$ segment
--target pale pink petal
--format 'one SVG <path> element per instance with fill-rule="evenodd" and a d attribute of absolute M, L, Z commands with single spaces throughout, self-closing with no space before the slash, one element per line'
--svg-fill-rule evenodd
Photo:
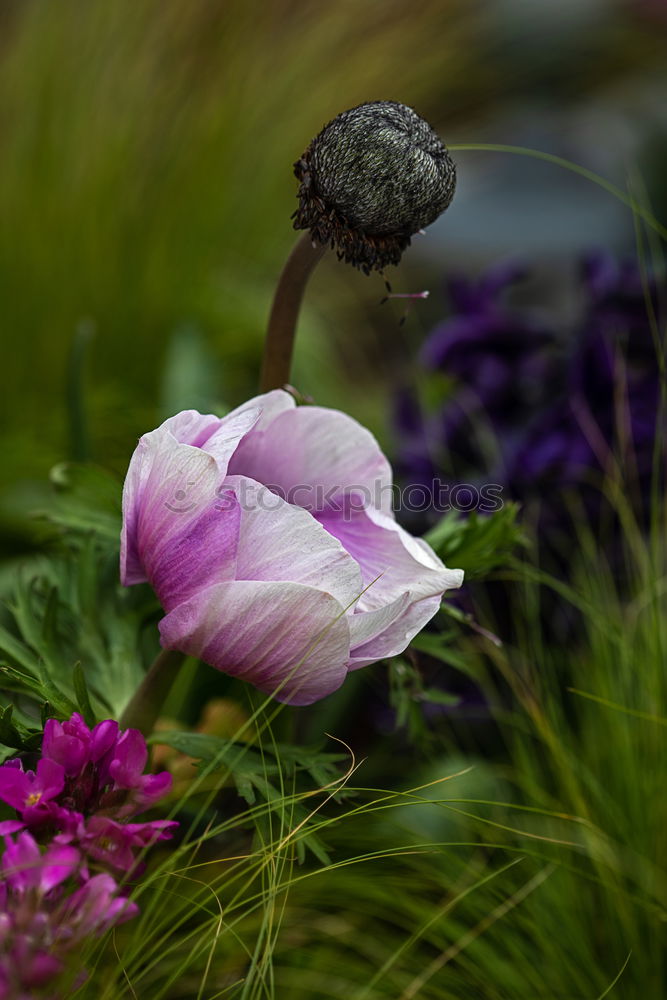
<path fill-rule="evenodd" d="M 359 510 L 348 497 L 340 510 L 330 510 L 318 520 L 339 539 L 360 565 L 365 589 L 350 618 L 352 656 L 348 668 L 353 669 L 402 652 L 417 633 L 438 610 L 444 591 L 460 586 L 463 578 L 462 570 L 448 570 L 425 542 L 408 534 L 392 518 L 372 509 Z M 366 622 L 364 611 L 370 616 Z"/>
<path fill-rule="evenodd" d="M 199 448 L 204 445 L 220 426 L 220 418 L 212 414 L 201 414 L 195 410 L 184 410 L 164 421 L 153 433 L 161 431 L 169 432 L 177 443 L 186 444 Z M 147 434 L 144 438 L 151 435 Z"/>
<path fill-rule="evenodd" d="M 262 415 L 261 406 L 248 403 L 242 409 L 235 411 L 220 419 L 216 430 L 200 447 L 215 458 L 221 472 L 226 472 L 230 460 L 243 437 L 258 423 Z"/>
<path fill-rule="evenodd" d="M 398 616 L 379 634 L 365 643 L 354 646 L 348 667 L 351 671 L 375 662 L 380 659 L 391 657 L 404 651 L 414 637 L 437 612 L 441 603 L 441 595 L 435 595 L 406 605 L 404 612 Z"/>
<path fill-rule="evenodd" d="M 361 573 L 356 562 L 345 550 L 342 544 L 335 538 L 306 511 L 291 505 L 259 483 L 244 477 L 228 476 L 225 486 L 233 489 L 240 506 L 241 514 L 236 566 L 236 580 L 292 581 L 316 588 L 332 595 L 345 608 L 357 600 L 363 588 Z"/>
<path fill-rule="evenodd" d="M 337 494 L 353 491 L 364 498 L 364 502 L 390 512 L 392 508 L 392 476 L 389 464 L 372 434 L 350 417 L 340 412 L 312 406 L 301 406 L 278 414 L 264 430 L 254 429 L 243 439 L 229 463 L 229 474 L 247 476 L 275 489 L 290 502 L 314 512 L 322 511 Z"/>
<path fill-rule="evenodd" d="M 247 406 L 243 413 L 221 420 L 211 415 L 202 415 L 194 411 L 184 411 L 164 422 L 160 427 L 141 438 L 131 460 L 123 490 L 123 525 L 121 537 L 121 579 L 125 586 L 145 581 L 150 577 L 144 562 L 145 553 L 157 542 L 169 546 L 174 532 L 182 534 L 192 528 L 190 522 L 197 519 L 203 509 L 215 504 L 225 476 L 229 459 L 243 437 L 259 418 L 260 408 Z M 179 515 L 180 521 L 170 521 L 170 515 Z"/>
<path fill-rule="evenodd" d="M 264 394 L 256 396 L 229 413 L 222 421 L 228 421 L 236 418 L 248 411 L 260 410 L 260 416 L 253 428 L 253 433 L 261 432 L 267 428 L 277 416 L 286 411 L 293 410 L 297 407 L 294 397 L 283 389 L 276 389 Z"/>
<path fill-rule="evenodd" d="M 121 581 L 127 585 L 149 579 L 166 609 L 179 603 L 197 588 L 210 583 L 209 574 L 214 570 L 220 579 L 233 578 L 240 512 L 233 495 L 223 487 L 223 478 L 213 456 L 198 448 L 176 443 L 169 432 L 156 431 L 142 438 L 131 464 L 126 483 L 126 493 L 135 462 L 140 464 L 143 481 L 140 500 L 136 504 L 124 494 L 124 527 L 121 542 Z"/>
<path fill-rule="evenodd" d="M 369 611 L 381 608 L 407 593 L 413 603 L 434 595 L 440 597 L 446 590 L 461 586 L 463 571 L 447 569 L 426 543 L 413 537 L 396 523 L 394 519 L 372 509 L 360 510 L 347 497 L 340 510 L 331 509 L 318 516 L 318 520 L 337 538 L 360 565 L 365 589 L 355 607 L 355 611 Z"/>
<path fill-rule="evenodd" d="M 337 689 L 346 677 L 346 664 L 349 654 L 349 629 L 343 607 L 331 596 L 316 589 L 296 583 L 237 581 L 215 585 L 202 591 L 170 612 L 159 624 L 162 645 L 198 657 L 224 672 L 249 682 L 265 692 L 274 694 L 278 700 L 298 705 L 309 704 Z"/>
<path fill-rule="evenodd" d="M 410 595 L 405 593 L 392 602 L 373 611 L 355 611 L 347 616 L 350 629 L 350 643 L 352 651 L 382 634 L 402 616 L 410 602 Z"/>

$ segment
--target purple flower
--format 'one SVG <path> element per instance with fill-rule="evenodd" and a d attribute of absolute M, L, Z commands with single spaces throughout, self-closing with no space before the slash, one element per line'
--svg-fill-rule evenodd
<path fill-rule="evenodd" d="M 81 853 L 73 847 L 53 841 L 44 852 L 30 833 L 22 832 L 14 839 L 6 837 L 7 846 L 0 860 L 0 998 L 19 1000 L 35 995 L 33 991 L 48 987 L 50 997 L 61 995 L 55 991 L 68 954 L 87 940 L 134 916 L 137 912 L 137 905 L 123 897 L 114 879 L 109 874 L 98 874 L 87 880 Z"/>
<path fill-rule="evenodd" d="M 474 282 L 458 277 L 449 279 L 448 286 L 453 314 L 433 330 L 422 347 L 421 358 L 424 368 L 441 372 L 453 383 L 444 404 L 431 413 L 422 411 L 413 390 L 402 386 L 396 401 L 395 422 L 400 435 L 398 465 L 407 482 L 425 485 L 435 498 L 438 478 L 462 477 L 474 483 L 490 467 L 497 480 L 496 466 L 502 466 L 507 448 L 523 431 L 527 417 L 553 393 L 557 371 L 553 356 L 554 332 L 538 318 L 503 302 L 502 293 L 524 275 L 524 269 L 513 263 L 501 263 Z"/>
<path fill-rule="evenodd" d="M 465 478 L 466 482 L 492 481 L 508 487 L 507 494 L 529 508 L 538 503 L 540 528 L 546 547 L 571 520 L 564 493 L 576 490 L 591 521 L 614 533 L 615 515 L 604 495 L 605 476 L 623 476 L 623 488 L 640 517 L 645 515 L 654 474 L 655 444 L 659 431 L 664 434 L 664 415 L 660 402 L 659 352 L 663 350 L 652 330 L 651 311 L 657 318 L 656 329 L 663 328 L 656 276 L 642 276 L 634 263 L 619 263 L 605 253 L 595 253 L 584 260 L 583 281 L 587 302 L 585 313 L 574 326 L 568 352 L 547 329 L 522 310 L 510 309 L 499 300 L 499 292 L 520 273 L 513 265 L 501 265 L 474 283 L 458 279 L 449 286 L 455 314 L 435 329 L 425 343 L 421 357 L 428 368 L 436 367 L 453 380 L 453 389 L 432 412 L 422 413 L 414 396 L 403 390 L 396 403 L 396 425 L 400 434 L 399 463 L 405 477 L 431 488 L 433 495 L 440 479 Z M 664 458 L 658 471 L 664 476 Z"/>
<path fill-rule="evenodd" d="M 135 903 L 120 895 L 118 886 L 112 876 L 102 873 L 92 877 L 80 888 L 71 894 L 61 908 L 61 923 L 58 929 L 58 936 L 61 941 L 70 941 L 90 936 L 99 936 L 110 928 L 128 920 L 138 914 L 138 908 Z"/>
<path fill-rule="evenodd" d="M 96 763 L 115 745 L 118 735 L 118 724 L 113 720 L 105 720 L 94 727 L 91 732 L 80 714 L 75 712 L 70 719 L 61 723 L 53 718 L 46 721 L 42 749 L 42 755 L 62 765 L 67 775 L 71 777 L 79 775 L 89 761 Z"/>
<path fill-rule="evenodd" d="M 148 755 L 145 740 L 136 729 L 119 732 L 117 723 L 107 719 L 90 730 L 77 712 L 70 719 L 61 723 L 53 719 L 46 722 L 43 744 L 43 756 L 37 765 L 36 773 L 23 771 L 20 760 L 12 760 L 0 767 L 0 798 L 17 810 L 21 821 L 10 820 L 0 825 L 0 836 L 27 829 L 43 838 L 57 834 L 60 842 L 78 846 L 92 857 L 117 869 L 136 870 L 135 853 L 158 840 L 167 838 L 178 824 L 172 821 L 153 821 L 129 824 L 127 820 L 153 805 L 171 789 L 171 773 L 143 774 Z M 46 755 L 58 758 L 61 764 Z"/>
<path fill-rule="evenodd" d="M 2 874 L 8 885 L 14 892 L 20 895 L 31 889 L 37 889 L 39 893 L 45 894 L 67 879 L 79 865 L 81 857 L 76 849 L 66 845 L 54 844 L 42 855 L 38 845 L 32 836 L 26 832 L 22 832 L 17 835 L 15 843 L 7 836 L 7 846 L 1 860 Z"/>
<path fill-rule="evenodd" d="M 81 841 L 82 848 L 89 856 L 114 868 L 136 876 L 140 871 L 137 866 L 135 851 L 141 851 L 157 842 L 171 837 L 171 831 L 179 824 L 175 821 L 157 821 L 135 824 L 117 822 L 105 816 L 99 815 L 91 818 L 87 823 Z"/>
<path fill-rule="evenodd" d="M 30 814 L 39 813 L 41 808 L 61 793 L 64 786 L 64 769 L 59 763 L 46 759 L 42 759 L 38 762 L 36 773 L 31 771 L 24 772 L 20 765 L 4 765 L 0 767 L 0 798 L 20 812 Z"/>
<path fill-rule="evenodd" d="M 545 374 L 546 362 L 545 350 L 554 340 L 554 333 L 535 318 L 504 304 L 499 296 L 506 288 L 524 276 L 524 269 L 513 263 L 502 263 L 472 284 L 461 277 L 449 280 L 449 290 L 455 314 L 434 329 L 426 341 L 420 354 L 425 367 L 439 369 L 456 381 L 460 389 L 465 389 L 466 401 L 461 408 L 482 407 L 506 424 L 521 397 L 522 387 L 531 397 L 540 392 L 540 383 Z"/>
<path fill-rule="evenodd" d="M 393 517 L 391 468 L 371 434 L 345 414 L 317 407 L 297 407 L 289 393 L 278 390 L 252 400 L 224 418 L 183 411 L 141 439 L 129 467 L 124 490 L 121 577 L 125 585 L 150 581 L 167 613 L 159 625 L 163 645 L 195 656 L 292 704 L 308 704 L 339 688 L 349 671 L 400 652 L 438 609 L 444 590 L 461 585 L 462 572 L 447 569 L 425 543 L 401 529 Z"/>
<path fill-rule="evenodd" d="M 626 490 L 636 487 L 638 506 L 650 495 L 656 435 L 662 419 L 656 349 L 648 317 L 644 285 L 635 265 L 619 264 L 606 254 L 594 254 L 584 262 L 584 278 L 591 302 L 566 367 L 564 384 L 567 390 L 531 422 L 508 464 L 508 478 L 514 495 L 522 499 L 547 494 L 543 505 L 542 526 L 562 520 L 556 506 L 563 503 L 557 492 L 577 486 L 584 499 L 592 519 L 598 519 L 603 504 L 602 479 L 619 467 L 623 472 Z M 648 279 L 646 291 L 657 309 L 656 283 Z"/>

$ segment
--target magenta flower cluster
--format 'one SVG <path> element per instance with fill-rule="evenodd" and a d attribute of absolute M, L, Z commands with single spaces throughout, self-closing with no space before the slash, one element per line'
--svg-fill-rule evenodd
<path fill-rule="evenodd" d="M 136 877 L 144 867 L 140 854 L 153 843 L 170 837 L 176 821 L 129 822 L 167 793 L 172 784 L 170 773 L 144 774 L 148 753 L 143 735 L 134 729 L 120 731 L 117 723 L 108 719 L 90 729 L 77 712 L 68 721 L 47 720 L 41 756 L 34 771 L 25 769 L 18 758 L 0 766 L 0 799 L 16 810 L 18 817 L 0 823 L 0 836 L 4 837 L 5 849 L 0 861 L 0 1000 L 19 1000 L 48 990 L 63 970 L 68 952 L 138 913 L 136 904 L 126 898 L 123 883 L 131 876 Z"/>

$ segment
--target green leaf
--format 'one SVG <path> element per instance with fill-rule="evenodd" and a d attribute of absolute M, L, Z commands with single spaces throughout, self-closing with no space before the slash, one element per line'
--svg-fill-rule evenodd
<path fill-rule="evenodd" d="M 38 660 L 27 646 L 9 632 L 4 626 L 0 625 L 0 651 L 16 663 L 23 667 L 26 671 L 34 675 L 38 674 Z"/>
<path fill-rule="evenodd" d="M 99 467 L 89 464 L 61 463 L 51 470 L 50 478 L 54 491 L 53 502 L 47 510 L 40 512 L 42 517 L 62 528 L 79 533 L 94 533 L 101 539 L 105 539 L 118 545 L 121 526 L 121 484 L 114 476 Z"/>
<path fill-rule="evenodd" d="M 320 753 L 314 750 L 283 744 L 264 747 L 262 754 L 248 745 L 198 733 L 172 731 L 153 735 L 148 742 L 167 745 L 201 761 L 201 766 L 208 773 L 226 767 L 239 795 L 250 805 L 255 805 L 258 796 L 262 797 L 284 823 L 286 810 L 294 827 L 308 819 L 309 811 L 298 802 L 290 801 L 286 804 L 284 791 L 275 787 L 269 779 L 280 775 L 287 777 L 298 772 L 307 773 L 321 788 L 340 775 L 334 764 L 345 759 L 345 755 Z M 329 858 L 323 842 L 313 834 L 304 831 L 297 845 L 300 860 L 305 846 L 323 863 L 329 864 Z"/>
<path fill-rule="evenodd" d="M 524 547 L 529 543 L 517 521 L 520 508 L 517 503 L 507 503 L 500 510 L 488 515 L 479 515 L 476 511 L 465 517 L 454 511 L 448 512 L 435 527 L 425 535 L 425 539 L 447 565 L 463 569 L 468 579 L 482 577 L 507 564 L 517 548 Z"/>
<path fill-rule="evenodd" d="M 42 730 L 31 730 L 13 720 L 14 705 L 10 705 L 0 711 L 0 742 L 5 746 L 16 750 L 29 751 L 38 750 L 41 745 L 42 735 Z"/>
<path fill-rule="evenodd" d="M 78 709 L 73 701 L 58 688 L 54 683 L 44 676 L 36 678 L 13 667 L 5 665 L 0 668 L 0 675 L 4 678 L 2 686 L 10 690 L 25 691 L 31 692 L 41 700 L 48 700 L 53 706 L 56 714 L 66 718 Z"/>
<path fill-rule="evenodd" d="M 79 708 L 87 725 L 92 728 L 95 725 L 97 720 L 91 704 L 85 677 L 81 663 L 77 662 L 74 666 L 72 675 L 74 689 Z"/>
<path fill-rule="evenodd" d="M 436 688 L 425 688 L 421 694 L 421 700 L 433 704 L 445 706 L 458 706 L 461 702 L 461 697 Z"/>
<path fill-rule="evenodd" d="M 470 659 L 460 652 L 453 643 L 451 634 L 441 634 L 428 632 L 419 634 L 411 641 L 410 648 L 424 653 L 469 676 L 475 676 L 471 664 Z"/>

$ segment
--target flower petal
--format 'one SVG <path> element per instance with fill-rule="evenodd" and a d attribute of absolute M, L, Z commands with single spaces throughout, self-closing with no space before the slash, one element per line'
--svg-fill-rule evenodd
<path fill-rule="evenodd" d="M 261 484 L 244 477 L 229 476 L 224 484 L 233 489 L 241 510 L 236 567 L 236 580 L 291 581 L 325 591 L 346 607 L 358 598 L 363 588 L 361 573 L 356 562 L 345 550 L 342 544 L 335 538 L 308 512 L 288 503 Z M 222 582 L 220 575 L 210 582 Z"/>
<path fill-rule="evenodd" d="M 121 735 L 117 741 L 114 751 L 114 757 L 109 766 L 109 775 L 119 787 L 128 789 L 136 787 L 139 783 L 148 759 L 148 752 L 145 739 L 140 731 L 136 729 L 126 729 Z"/>
<path fill-rule="evenodd" d="M 169 515 L 178 515 L 181 521 L 172 524 L 163 543 L 170 544 L 169 537 L 176 531 L 183 533 L 200 515 L 203 508 L 207 510 L 219 500 L 216 491 L 225 477 L 229 460 L 240 441 L 260 417 L 260 407 L 248 405 L 243 410 L 222 420 L 211 415 L 203 416 L 195 411 L 184 411 L 164 422 L 160 427 L 141 438 L 130 462 L 123 491 L 123 527 L 121 537 L 121 580 L 126 585 L 147 581 L 149 577 L 144 561 L 145 554 L 152 548 L 151 541 L 161 538 L 162 531 L 169 528 Z"/>
<path fill-rule="evenodd" d="M 437 612 L 441 603 L 441 594 L 418 601 L 408 603 L 403 613 L 399 615 L 379 634 L 363 644 L 355 646 L 352 650 L 352 654 L 347 669 L 354 670 L 388 657 L 394 656 L 404 651 L 412 639 Z"/>
<path fill-rule="evenodd" d="M 349 629 L 343 607 L 329 594 L 301 584 L 286 582 L 237 581 L 215 585 L 202 591 L 170 612 L 159 624 L 162 645 L 199 657 L 224 672 L 250 682 L 264 692 L 274 694 L 278 700 L 300 705 L 309 704 L 337 689 L 346 677 L 345 664 L 349 655 Z"/>
<path fill-rule="evenodd" d="M 124 527 L 121 545 L 121 580 L 126 585 L 149 579 L 167 610 L 184 600 L 199 587 L 207 585 L 214 567 L 219 579 L 233 578 L 240 512 L 233 496 L 222 488 L 223 479 L 213 456 L 198 448 L 177 444 L 167 432 L 157 431 L 143 437 L 131 462 L 124 493 Z M 143 476 L 140 501 L 133 507 L 133 490 L 126 485 L 132 481 L 132 468 L 136 461 L 142 467 L 137 474 Z"/>
<path fill-rule="evenodd" d="M 323 510 L 329 500 L 341 493 L 353 491 L 364 496 L 366 503 L 379 507 L 389 513 L 392 508 L 392 475 L 390 466 L 371 433 L 344 413 L 313 406 L 303 406 L 282 412 L 263 430 L 254 429 L 243 439 L 229 463 L 229 473 L 247 476 L 272 488 L 289 501 L 314 513 Z"/>
<path fill-rule="evenodd" d="M 0 767 L 0 800 L 18 810 L 23 810 L 27 798 L 30 794 L 32 784 L 26 773 L 15 767 L 4 765 Z"/>
<path fill-rule="evenodd" d="M 342 509 L 332 509 L 317 518 L 334 535 L 340 539 L 347 550 L 358 562 L 361 568 L 365 589 L 350 618 L 352 656 L 348 666 L 354 669 L 403 651 L 414 636 L 438 610 L 444 591 L 459 586 L 463 578 L 462 570 L 448 570 L 425 542 L 410 535 L 391 518 L 371 508 L 362 511 L 355 505 L 354 498 L 348 497 Z M 364 612 L 373 617 L 366 621 Z"/>
<path fill-rule="evenodd" d="M 81 858 L 78 850 L 70 846 L 55 844 L 49 848 L 41 860 L 40 887 L 43 892 L 47 892 L 67 879 L 79 865 Z"/>
<path fill-rule="evenodd" d="M 410 595 L 405 593 L 392 602 L 373 611 L 356 611 L 348 616 L 348 623 L 350 628 L 351 648 L 354 652 L 355 647 L 361 646 L 385 632 L 405 611 L 410 602 Z"/>
<path fill-rule="evenodd" d="M 360 566 L 365 590 L 354 611 L 371 611 L 385 606 L 408 592 L 413 602 L 436 595 L 440 598 L 446 590 L 460 586 L 463 578 L 463 571 L 447 569 L 424 541 L 413 537 L 391 518 L 372 508 L 361 510 L 354 502 L 354 498 L 346 497 L 345 502 L 318 515 L 318 520 L 334 537 L 338 538 Z"/>
<path fill-rule="evenodd" d="M 250 410 L 260 410 L 260 415 L 253 428 L 253 434 L 265 430 L 277 416 L 286 411 L 294 410 L 297 403 L 291 394 L 281 389 L 276 389 L 264 394 L 256 396 L 229 413 L 222 421 L 228 421 L 236 418 Z"/>

